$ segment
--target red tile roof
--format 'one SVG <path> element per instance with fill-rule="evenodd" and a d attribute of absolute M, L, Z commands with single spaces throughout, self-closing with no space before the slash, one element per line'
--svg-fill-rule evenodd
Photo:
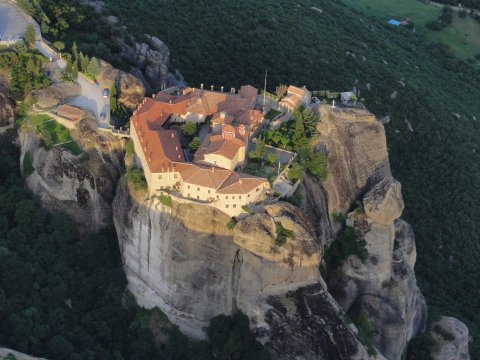
<path fill-rule="evenodd" d="M 206 154 L 216 154 L 224 157 L 230 160 L 232 160 L 241 148 L 246 146 L 246 142 L 238 138 L 230 139 L 225 139 L 220 135 L 213 135 L 208 137 L 207 137 L 202 145 L 195 154 L 195 160 L 199 161 L 203 160 Z"/>

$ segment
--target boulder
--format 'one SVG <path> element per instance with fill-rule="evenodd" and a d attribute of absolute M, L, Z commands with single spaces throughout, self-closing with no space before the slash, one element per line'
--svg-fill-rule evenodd
<path fill-rule="evenodd" d="M 100 64 L 101 71 L 98 80 L 102 85 L 102 86 L 110 88 L 114 84 L 116 85 L 119 102 L 126 108 L 131 111 L 135 109 L 143 100 L 145 92 L 145 89 L 140 79 L 133 75 L 117 69 L 113 67 L 108 63 L 102 60 L 101 59 Z"/>
<path fill-rule="evenodd" d="M 316 241 L 313 228 L 305 214 L 297 208 L 287 203 L 278 203 L 273 205 L 267 205 L 265 209 L 267 213 L 261 213 L 246 217 L 238 222 L 234 229 L 234 234 L 233 238 L 236 245 L 272 262 L 285 266 L 294 267 L 302 267 L 317 266 L 320 262 L 320 247 Z M 288 236 L 285 244 L 280 244 L 276 242 L 278 236 L 277 229 L 277 224 L 293 234 Z"/>
<path fill-rule="evenodd" d="M 437 350 L 432 355 L 433 360 L 470 360 L 470 357 L 468 349 L 469 337 L 469 332 L 467 326 L 456 318 L 450 317 L 441 317 L 440 320 L 434 323 L 430 332 L 433 338 L 437 341 L 438 345 Z"/>
<path fill-rule="evenodd" d="M 401 192 L 401 184 L 393 178 L 386 178 L 377 183 L 371 190 L 366 193 L 363 200 L 363 204 L 366 215 L 373 221 L 379 224 L 384 225 L 392 224 L 394 220 L 399 218 L 404 208 L 404 204 Z"/>
<path fill-rule="evenodd" d="M 33 94 L 36 100 L 36 105 L 42 108 L 50 108 L 56 106 L 61 103 L 65 101 L 69 98 L 80 95 L 81 91 L 80 87 L 76 84 L 72 83 L 59 82 L 51 85 L 43 89 L 37 90 L 33 92 Z"/>

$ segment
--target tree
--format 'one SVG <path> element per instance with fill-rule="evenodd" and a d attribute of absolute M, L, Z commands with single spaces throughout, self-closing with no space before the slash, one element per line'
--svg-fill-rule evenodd
<path fill-rule="evenodd" d="M 320 153 L 314 153 L 308 148 L 304 148 L 301 155 L 302 162 L 306 170 L 320 181 L 325 181 L 327 177 L 328 173 L 328 157 Z"/>
<path fill-rule="evenodd" d="M 118 109 L 117 90 L 115 84 L 113 84 L 110 89 L 109 99 L 110 101 L 110 109 L 113 113 L 114 112 Z"/>
<path fill-rule="evenodd" d="M 266 145 L 264 140 L 260 137 L 259 137 L 256 142 L 255 153 L 255 157 L 259 159 L 263 159 L 266 153 Z"/>
<path fill-rule="evenodd" d="M 194 137 L 191 142 L 190 142 L 188 146 L 192 151 L 196 151 L 200 146 L 201 145 L 201 141 L 199 137 Z"/>
<path fill-rule="evenodd" d="M 57 49 L 60 53 L 61 52 L 65 49 L 65 43 L 61 41 L 56 41 L 53 43 L 53 47 Z"/>
<path fill-rule="evenodd" d="M 74 62 L 72 68 L 72 78 L 73 80 L 77 80 L 78 79 L 78 75 L 79 71 L 77 62 Z"/>
<path fill-rule="evenodd" d="M 29 46 L 33 45 L 35 43 L 36 35 L 34 26 L 30 23 L 26 26 L 26 28 L 24 38 L 26 44 Z"/>
<path fill-rule="evenodd" d="M 67 53 L 66 60 L 66 64 L 64 72 L 64 78 L 68 80 L 73 80 L 73 65 L 71 60 L 71 56 L 68 54 Z"/>
<path fill-rule="evenodd" d="M 87 67 L 86 73 L 94 79 L 100 74 L 100 66 L 96 58 L 94 57 L 92 57 L 89 62 L 88 66 Z"/>
<path fill-rule="evenodd" d="M 197 126 L 196 125 L 194 122 L 187 122 L 187 123 L 181 126 L 181 130 L 184 135 L 189 138 L 193 137 L 195 134 L 197 130 Z"/>
<path fill-rule="evenodd" d="M 284 84 L 281 84 L 277 86 L 275 91 L 276 95 L 280 98 L 284 96 L 287 92 L 288 86 Z"/>
<path fill-rule="evenodd" d="M 309 141 L 307 137 L 306 138 L 304 123 L 301 113 L 302 112 L 298 113 L 298 109 L 295 109 L 294 113 L 295 123 L 294 133 L 292 137 L 292 141 L 294 146 L 294 150 L 297 151 L 304 147 L 308 144 Z"/>
<path fill-rule="evenodd" d="M 303 169 L 301 165 L 299 163 L 295 162 L 291 165 L 291 166 L 288 172 L 287 176 L 290 181 L 295 182 L 299 180 L 303 174 Z"/>
<path fill-rule="evenodd" d="M 78 47 L 77 46 L 76 42 L 73 42 L 71 50 L 72 52 L 73 57 L 73 61 L 74 63 L 79 61 Z"/>
<path fill-rule="evenodd" d="M 271 165 L 275 164 L 277 162 L 278 158 L 275 154 L 271 153 L 269 153 L 266 158 L 268 164 Z"/>
<path fill-rule="evenodd" d="M 79 57 L 80 66 L 80 70 L 83 72 L 87 72 L 87 70 L 90 60 L 88 56 L 83 54 L 84 53 L 80 52 Z"/>

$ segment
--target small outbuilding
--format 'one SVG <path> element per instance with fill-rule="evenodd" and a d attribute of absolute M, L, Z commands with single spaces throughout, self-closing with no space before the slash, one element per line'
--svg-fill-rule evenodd
<path fill-rule="evenodd" d="M 401 24 L 401 22 L 397 20 L 391 19 L 388 22 L 388 24 L 395 26 L 400 26 Z"/>

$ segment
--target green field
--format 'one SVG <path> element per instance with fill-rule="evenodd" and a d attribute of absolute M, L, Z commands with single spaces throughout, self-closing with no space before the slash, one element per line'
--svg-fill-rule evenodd
<path fill-rule="evenodd" d="M 418 0 L 341 0 L 344 4 L 353 9 L 362 13 L 377 17 L 381 21 L 386 23 L 390 19 L 402 20 L 408 18 L 414 23 L 416 28 L 425 32 L 429 38 L 447 45 L 453 50 L 456 55 L 464 59 L 473 58 L 475 54 L 480 53 L 480 24 L 469 16 L 462 19 L 459 17 L 458 12 L 454 12 L 453 23 L 446 28 L 438 32 L 427 29 L 425 25 L 428 21 L 435 20 L 438 16 L 441 10 L 439 7 L 426 4 Z"/>

